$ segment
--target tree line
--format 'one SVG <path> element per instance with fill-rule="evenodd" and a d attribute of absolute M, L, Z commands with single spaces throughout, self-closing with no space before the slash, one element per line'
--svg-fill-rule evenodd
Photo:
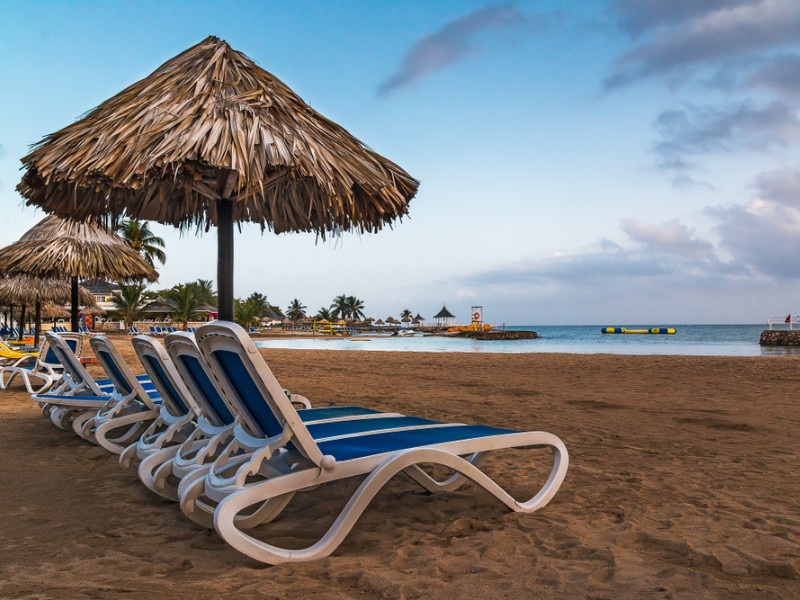
<path fill-rule="evenodd" d="M 217 307 L 217 296 L 210 280 L 199 279 L 193 282 L 178 284 L 166 290 L 155 291 L 146 289 L 146 284 L 142 281 L 120 286 L 120 292 L 112 297 L 113 311 L 129 326 L 135 321 L 142 320 L 146 314 L 145 309 L 155 303 L 163 303 L 169 310 L 171 318 L 186 328 L 189 321 L 196 320 L 203 310 Z M 274 320 L 287 318 L 295 325 L 301 320 L 309 317 L 306 306 L 297 298 L 293 299 L 284 311 L 268 301 L 266 296 L 254 291 L 248 298 L 234 300 L 234 320 L 246 328 L 265 318 Z M 154 268 L 156 261 L 163 265 L 166 261 L 163 239 L 153 234 L 147 222 L 129 220 L 118 223 L 117 230 L 121 237 Z M 335 297 L 329 307 L 322 306 L 313 317 L 318 320 L 336 321 L 341 320 L 357 321 L 365 318 L 364 301 L 355 296 L 342 294 Z M 413 314 L 408 308 L 400 313 L 401 318 L 411 318 Z"/>

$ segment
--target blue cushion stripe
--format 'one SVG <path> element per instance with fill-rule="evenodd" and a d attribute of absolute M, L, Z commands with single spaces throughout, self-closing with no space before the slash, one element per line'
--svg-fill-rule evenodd
<path fill-rule="evenodd" d="M 345 417 L 370 415 L 379 413 L 380 411 L 354 406 L 344 406 L 340 407 L 329 407 L 306 409 L 297 410 L 297 412 L 303 422 L 311 422 L 325 419 Z"/>
<path fill-rule="evenodd" d="M 214 356 L 231 384 L 236 390 L 237 394 L 243 403 L 243 408 L 248 411 L 252 419 L 256 422 L 262 433 L 269 437 L 280 434 L 283 428 L 270 409 L 249 373 L 242 360 L 237 353 L 226 350 L 215 350 Z"/>
<path fill-rule="evenodd" d="M 169 379 L 166 374 L 160 362 L 150 355 L 144 355 L 143 358 L 154 373 L 164 392 L 170 401 L 174 404 L 176 409 L 184 416 L 190 412 Z"/>
<path fill-rule="evenodd" d="M 222 399 L 197 358 L 187 355 L 181 355 L 179 359 L 193 379 L 205 398 L 204 406 L 213 412 L 218 422 L 223 425 L 227 425 L 233 423 L 234 419 L 227 406 Z"/>
<path fill-rule="evenodd" d="M 442 424 L 438 422 L 416 417 L 400 417 L 384 417 L 360 419 L 351 419 L 343 421 L 307 425 L 308 432 L 316 439 L 372 431 L 377 431 L 401 427 L 418 427 L 428 425 Z"/>
<path fill-rule="evenodd" d="M 392 452 L 440 443 L 515 433 L 516 431 L 478 425 L 456 425 L 414 430 L 374 434 L 319 443 L 319 450 L 326 455 L 332 455 L 339 461 L 361 458 L 387 452 Z"/>
<path fill-rule="evenodd" d="M 115 378 L 118 379 L 123 389 L 119 390 L 125 395 L 129 395 L 132 391 L 126 378 L 122 374 L 117 365 L 108 352 L 104 351 L 101 351 L 97 353 L 99 358 L 103 358 L 104 366 L 112 371 Z"/>

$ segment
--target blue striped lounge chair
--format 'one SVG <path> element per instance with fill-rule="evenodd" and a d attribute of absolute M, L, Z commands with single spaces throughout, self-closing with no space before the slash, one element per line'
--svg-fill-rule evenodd
<path fill-rule="evenodd" d="M 91 420 L 86 422 L 80 434 L 115 454 L 119 454 L 126 448 L 137 441 L 140 436 L 161 413 L 162 399 L 152 383 L 145 388 L 140 378 L 135 375 L 109 338 L 104 335 L 97 335 L 90 339 L 91 348 L 115 389 L 114 400 L 103 406 Z"/>
<path fill-rule="evenodd" d="M 57 334 L 47 331 L 46 336 L 52 350 L 63 368 L 62 379 L 46 393 L 32 395 L 32 400 L 39 405 L 43 415 L 49 418 L 57 426 L 64 429 L 70 427 L 82 437 L 94 441 L 85 425 L 94 418 L 98 410 L 117 403 L 125 399 L 110 379 L 95 380 L 86 370 L 71 347 L 72 340 L 64 338 L 75 334 Z M 141 386 L 152 394 L 153 384 L 144 376 L 138 376 L 137 380 Z"/>
<path fill-rule="evenodd" d="M 454 491 L 470 480 L 484 489 L 511 510 L 526 513 L 536 511 L 550 502 L 565 478 L 568 467 L 568 452 L 560 439 L 549 433 L 538 431 L 519 431 L 488 426 L 409 419 L 407 424 L 381 431 L 357 431 L 347 422 L 321 424 L 316 432 L 312 424 L 304 423 L 283 393 L 258 351 L 242 328 L 232 323 L 216 322 L 199 328 L 196 337 L 201 354 L 223 393 L 241 412 L 241 426 L 236 426 L 235 439 L 241 444 L 248 444 L 248 438 L 260 438 L 262 449 L 254 452 L 242 463 L 231 453 L 232 461 L 226 469 L 224 454 L 205 478 L 204 495 L 217 503 L 214 518 L 215 529 L 230 545 L 253 559 L 270 564 L 320 559 L 331 554 L 348 534 L 371 500 L 395 474 L 404 473 L 429 492 Z M 245 531 L 245 525 L 269 522 L 290 502 L 295 493 L 353 477 L 364 478 L 332 526 L 316 543 L 302 549 L 287 549 L 263 541 Z M 510 448 L 531 450 L 544 449 L 544 456 L 552 456 L 552 467 L 546 480 L 528 501 L 517 501 L 478 467 L 489 453 Z M 282 453 L 289 470 L 262 469 L 267 457 Z M 423 466 L 442 466 L 455 474 L 444 480 L 437 480 Z M 249 522 L 243 515 L 256 514 Z"/>
<path fill-rule="evenodd" d="M 32 364 L 26 364 L 25 359 L 20 359 L 13 364 L 0 368 L 0 389 L 6 389 L 18 375 L 29 394 L 39 394 L 47 392 L 51 387 L 62 379 L 64 368 L 51 346 L 51 342 L 46 338 L 42 347 Z M 74 354 L 80 355 L 83 343 L 83 336 L 71 333 L 64 333 L 62 338 Z"/>
<path fill-rule="evenodd" d="M 212 464 L 224 457 L 237 461 L 243 460 L 247 452 L 263 451 L 270 441 L 248 438 L 248 443 L 243 443 L 242 432 L 234 436 L 237 429 L 236 407 L 223 397 L 210 374 L 191 334 L 178 332 L 167 337 L 166 347 L 188 389 L 198 402 L 201 411 L 196 434 L 176 455 L 171 463 L 172 473 L 180 482 L 177 491 L 183 512 L 192 520 L 205 527 L 213 527 L 213 514 L 217 504 L 202 497 L 204 477 Z M 335 406 L 312 409 L 307 399 L 281 388 L 281 392 L 290 404 L 303 407 L 296 411 L 299 419 L 316 427 L 329 423 L 347 421 L 354 429 L 384 429 L 399 422 L 402 415 L 395 413 L 383 413 L 373 409 L 354 406 Z M 287 467 L 278 452 L 269 468 L 283 470 Z M 246 522 L 250 517 L 244 516 L 239 521 Z M 203 446 L 204 439 L 208 445 Z"/>

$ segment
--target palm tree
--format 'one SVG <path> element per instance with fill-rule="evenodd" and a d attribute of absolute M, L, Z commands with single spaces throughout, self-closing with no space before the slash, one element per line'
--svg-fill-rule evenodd
<path fill-rule="evenodd" d="M 197 279 L 194 285 L 196 285 L 201 304 L 205 304 L 213 306 L 217 306 L 217 297 L 213 290 L 213 283 L 211 280 Z"/>
<path fill-rule="evenodd" d="M 348 315 L 350 319 L 355 321 L 363 319 L 365 316 L 363 309 L 364 309 L 364 302 L 356 297 L 354 296 L 348 296 L 346 300 L 347 304 Z"/>
<path fill-rule="evenodd" d="M 117 230 L 128 244 L 135 250 L 152 266 L 154 266 L 154 257 L 161 265 L 165 264 L 166 258 L 165 253 L 160 249 L 164 247 L 164 240 L 152 233 L 147 222 L 136 220 L 123 220 L 117 226 Z"/>
<path fill-rule="evenodd" d="M 329 308 L 323 307 L 319 309 L 319 310 L 315 318 L 318 320 L 332 321 L 334 318 Z"/>
<path fill-rule="evenodd" d="M 164 292 L 163 296 L 174 309 L 174 314 L 175 320 L 181 323 L 185 331 L 188 326 L 188 322 L 194 318 L 196 318 L 196 314 L 203 303 L 203 290 L 195 283 L 189 283 L 187 284 L 179 284 Z"/>
<path fill-rule="evenodd" d="M 349 316 L 347 296 L 343 294 L 334 298 L 334 299 L 330 307 L 331 312 L 333 317 L 339 319 L 345 319 Z"/>
<path fill-rule="evenodd" d="M 144 284 L 133 284 L 131 285 L 120 285 L 120 293 L 112 295 L 111 301 L 114 306 L 114 310 L 120 314 L 124 321 L 126 327 L 130 327 L 135 321 L 141 318 L 143 309 L 145 305 L 144 288 Z"/>
<path fill-rule="evenodd" d="M 255 312 L 255 317 L 260 317 L 266 315 L 270 312 L 270 305 L 265 295 L 254 291 L 245 301 L 251 303 Z"/>
<path fill-rule="evenodd" d="M 412 319 L 413 312 L 409 309 L 403 309 L 403 310 L 400 314 L 401 319 L 406 318 Z"/>
<path fill-rule="evenodd" d="M 306 317 L 305 311 L 307 307 L 300 302 L 299 299 L 293 299 L 287 309 L 286 315 L 292 322 L 293 326 L 302 318 Z"/>
<path fill-rule="evenodd" d="M 234 321 L 246 329 L 253 325 L 257 321 L 260 315 L 258 303 L 253 300 L 252 296 L 244 301 L 236 299 L 234 303 Z"/>

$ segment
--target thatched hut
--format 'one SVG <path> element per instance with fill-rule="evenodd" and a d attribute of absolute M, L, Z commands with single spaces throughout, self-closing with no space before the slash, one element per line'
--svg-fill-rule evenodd
<path fill-rule="evenodd" d="M 35 305 L 35 324 L 34 345 L 38 345 L 41 328 L 41 309 L 42 303 L 64 303 L 69 301 L 73 294 L 71 282 L 65 279 L 35 277 L 27 275 L 18 275 L 0 279 L 0 303 L 10 305 L 23 305 L 23 310 L 20 315 L 20 326 L 24 327 L 24 306 L 29 305 Z M 94 296 L 81 286 L 77 286 L 77 301 L 83 306 L 95 306 Z"/>
<path fill-rule="evenodd" d="M 405 215 L 419 183 L 398 166 L 370 149 L 340 126 L 316 112 L 280 80 L 216 37 L 209 37 L 175 57 L 68 126 L 45 137 L 22 161 L 26 171 L 17 188 L 30 204 L 58 214 L 86 220 L 103 214 L 115 220 L 123 215 L 186 227 L 218 226 L 218 287 L 220 318 L 230 321 L 233 316 L 233 223 L 252 222 L 277 233 L 295 231 L 339 234 L 347 229 L 373 233 Z"/>
<path fill-rule="evenodd" d="M 454 315 L 448 310 L 443 303 L 443 308 L 433 317 L 437 322 L 438 326 L 442 327 L 447 325 L 449 321 L 455 319 L 455 315 Z"/>
<path fill-rule="evenodd" d="M 0 250 L 0 268 L 4 274 L 17 275 L 22 274 L 48 278 L 57 277 L 70 277 L 72 281 L 72 330 L 77 332 L 78 292 L 78 278 L 108 278 L 116 280 L 145 279 L 153 281 L 158 279 L 158 272 L 120 237 L 95 224 L 76 222 L 49 215 L 29 230 L 16 242 Z"/>

